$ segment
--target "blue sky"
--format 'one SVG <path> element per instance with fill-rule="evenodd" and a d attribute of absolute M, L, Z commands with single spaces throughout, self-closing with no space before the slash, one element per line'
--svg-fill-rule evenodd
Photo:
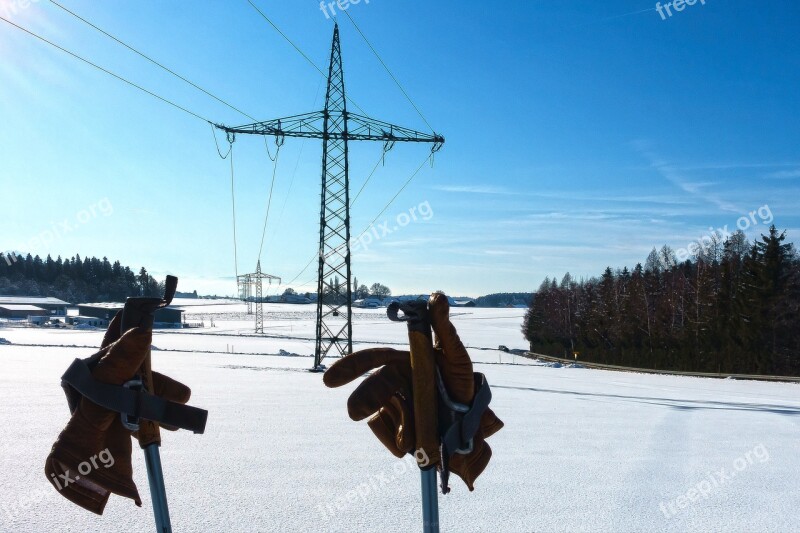
<path fill-rule="evenodd" d="M 433 167 L 425 166 L 379 220 L 399 229 L 353 252 L 353 271 L 360 283 L 383 282 L 397 293 L 442 290 L 459 295 L 534 290 L 545 276 L 594 276 L 606 267 L 635 266 L 653 246 L 684 247 L 713 228 L 734 227 L 743 216 L 752 239 L 772 221 L 795 241 L 800 237 L 800 48 L 800 4 L 790 1 L 705 0 L 662 20 L 649 0 L 582 1 L 442 2 L 371 0 L 347 8 L 434 128 L 448 138 Z M 3 207 L 0 211 L 0 248 L 44 255 L 104 255 L 158 275 L 177 274 L 184 290 L 223 294 L 235 292 L 229 165 L 218 157 L 209 125 L 128 86 L 0 22 L 0 170 Z M 323 78 L 244 0 L 151 2 L 62 0 L 67 7 L 251 115 L 266 120 L 322 108 Z M 315 289 L 316 264 L 297 276 L 317 251 L 321 145 L 289 138 L 281 152 L 262 262 L 265 269 L 302 291 Z M 251 121 L 157 68 L 45 1 L 0 0 L 1 15 L 215 122 L 237 125 Z M 340 18 L 348 93 L 370 116 L 425 131 L 425 125 L 346 18 Z M 260 138 L 238 138 L 235 149 L 239 273 L 255 268 L 273 167 Z M 363 230 L 429 154 L 425 145 L 395 146 L 352 208 L 354 235 Z M 324 70 L 333 26 L 314 1 L 254 2 Z M 380 156 L 380 143 L 363 143 L 351 150 L 351 182 L 357 192 Z M 426 214 L 400 228 L 396 221 L 412 211 Z"/>

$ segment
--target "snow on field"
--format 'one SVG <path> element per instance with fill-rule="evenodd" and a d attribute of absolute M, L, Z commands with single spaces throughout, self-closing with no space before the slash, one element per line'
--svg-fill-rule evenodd
<path fill-rule="evenodd" d="M 550 368 L 494 350 L 499 344 L 522 349 L 521 310 L 456 309 L 454 321 L 493 388 L 493 407 L 507 427 L 490 440 L 495 457 L 470 494 L 456 478 L 452 494 L 440 497 L 442 531 L 798 531 L 800 514 L 799 385 L 632 374 L 570 368 Z M 280 355 L 281 351 L 308 356 L 313 352 L 313 306 L 266 306 L 265 338 L 254 335 L 243 305 L 187 306 L 188 321 L 215 319 L 216 328 L 158 331 L 154 337 L 154 367 L 188 384 L 195 390 L 191 404 L 210 410 L 206 435 L 166 434 L 162 454 L 175 532 L 338 531 L 420 531 L 419 473 L 409 462 L 394 459 L 372 435 L 365 423 L 351 422 L 345 411 L 346 398 L 355 385 L 334 390 L 323 387 L 320 374 L 309 374 L 310 358 Z M 0 445 L 0 531 L 153 531 L 143 457 L 135 452 L 135 478 L 146 503 L 141 510 L 128 501 L 113 496 L 103 517 L 96 517 L 61 498 L 44 477 L 43 466 L 50 447 L 69 416 L 58 379 L 73 358 L 89 356 L 103 332 L 1 328 L 0 336 L 13 344 L 0 346 L 0 427 L 5 428 Z M 353 320 L 358 348 L 388 344 L 397 348 L 405 342 L 404 326 L 387 322 L 382 310 L 363 310 Z"/>

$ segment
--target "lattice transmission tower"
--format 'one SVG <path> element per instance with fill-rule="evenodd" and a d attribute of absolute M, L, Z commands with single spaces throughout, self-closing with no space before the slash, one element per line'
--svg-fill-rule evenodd
<path fill-rule="evenodd" d="M 235 127 L 214 125 L 235 138 L 235 134 L 249 134 L 276 137 L 281 143 L 284 137 L 292 137 L 321 139 L 323 143 L 319 242 L 315 358 L 312 370 L 322 370 L 321 363 L 331 350 L 342 357 L 352 352 L 352 303 L 350 235 L 350 211 L 348 143 L 352 141 L 379 141 L 384 143 L 384 150 L 388 151 L 397 142 L 431 143 L 433 152 L 438 151 L 445 142 L 444 137 L 435 133 L 426 134 L 348 111 L 341 51 L 339 27 L 335 24 L 331 49 L 325 107 L 319 111 Z"/>
<path fill-rule="evenodd" d="M 258 260 L 256 272 L 247 274 L 239 275 L 238 279 L 240 291 L 240 295 L 247 299 L 248 314 L 252 314 L 253 305 L 255 308 L 255 333 L 264 333 L 263 290 L 263 282 L 266 280 L 270 286 L 274 281 L 280 284 L 282 278 L 275 276 L 263 273 L 261 269 L 261 262 Z M 255 299 L 252 298 L 255 292 Z"/>

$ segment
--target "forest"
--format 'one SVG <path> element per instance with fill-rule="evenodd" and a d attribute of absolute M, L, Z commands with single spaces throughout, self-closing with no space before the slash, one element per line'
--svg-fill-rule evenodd
<path fill-rule="evenodd" d="M 578 360 L 640 368 L 685 371 L 800 376 L 800 259 L 793 245 L 786 241 L 786 234 L 773 227 L 750 244 L 742 232 L 736 232 L 723 242 L 713 239 L 698 250 L 694 257 L 679 263 L 668 245 L 651 251 L 644 264 L 637 264 L 632 270 L 607 268 L 600 278 L 576 280 L 568 273 L 560 280 L 546 279 L 535 294 L 523 325 L 523 332 L 534 353 L 571 358 L 577 351 Z"/>
<path fill-rule="evenodd" d="M 112 263 L 106 258 L 99 259 L 95 257 L 80 258 L 80 255 L 64 260 L 60 257 L 54 260 L 49 255 L 43 260 L 39 256 L 3 254 L 0 258 L 0 295 L 11 296 L 30 296 L 55 297 L 73 304 L 93 302 L 124 302 L 128 296 L 148 296 L 157 297 L 163 294 L 163 283 L 158 282 L 142 267 L 137 275 L 129 267 L 121 265 L 119 261 Z"/>

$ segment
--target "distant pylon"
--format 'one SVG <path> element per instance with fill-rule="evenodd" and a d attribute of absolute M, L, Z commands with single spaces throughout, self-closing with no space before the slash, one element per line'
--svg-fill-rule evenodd
<path fill-rule="evenodd" d="M 253 304 L 255 304 L 255 333 L 264 333 L 264 328 L 263 323 L 264 319 L 263 306 L 263 280 L 267 280 L 270 285 L 276 280 L 280 284 L 282 278 L 266 274 L 261 271 L 260 259 L 257 263 L 257 268 L 255 273 L 245 274 L 238 276 L 240 292 L 243 298 L 247 300 L 248 308 L 248 315 L 252 314 Z M 255 301 L 253 301 L 253 288 L 255 288 Z"/>
<path fill-rule="evenodd" d="M 237 276 L 237 281 L 240 299 L 246 303 L 247 309 L 247 315 L 253 315 L 253 307 L 252 292 L 253 284 L 250 277 L 250 274 L 245 274 Z"/>

